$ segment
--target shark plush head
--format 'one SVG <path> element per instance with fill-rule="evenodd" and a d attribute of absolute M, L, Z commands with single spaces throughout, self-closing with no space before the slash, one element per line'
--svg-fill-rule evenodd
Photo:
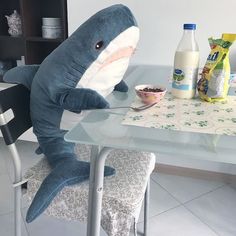
<path fill-rule="evenodd" d="M 72 40 L 81 37 L 80 31 L 85 29 L 86 33 L 86 41 L 80 40 L 85 43 L 87 48 L 91 51 L 94 58 L 92 63 L 86 61 L 84 64 L 87 64 L 87 68 L 75 87 L 88 88 L 92 89 L 105 96 L 112 92 L 115 86 L 120 83 L 129 64 L 129 60 L 137 45 L 139 38 L 139 29 L 133 16 L 128 8 L 121 5 L 117 5 L 111 9 L 108 8 L 101 11 L 91 18 L 77 30 L 71 38 Z M 87 25 L 91 25 L 90 30 L 86 32 Z M 121 19 L 123 19 L 121 24 L 120 25 Z M 83 47 L 85 45 L 79 45 Z"/>
<path fill-rule="evenodd" d="M 30 222 L 43 212 L 49 205 L 58 192 L 65 186 L 79 183 L 88 179 L 90 167 L 89 163 L 78 160 L 74 152 L 74 144 L 65 142 L 64 135 L 66 131 L 60 129 L 60 123 L 64 110 L 72 111 L 77 113 L 83 110 L 94 108 L 104 108 L 110 106 L 104 98 L 115 89 L 119 91 L 125 92 L 129 89 L 122 79 L 139 40 L 139 30 L 135 19 L 130 10 L 125 5 L 114 5 L 96 13 L 83 24 L 65 41 L 57 48 L 43 61 L 41 65 L 30 65 L 21 67 L 17 67 L 7 72 L 4 77 L 4 81 L 15 83 L 21 83 L 31 90 L 30 103 L 30 110 L 33 127 L 33 130 L 37 137 L 40 146 L 39 151 L 45 155 L 51 167 L 51 172 L 44 180 L 35 196 L 27 213 L 26 221 Z M 110 167 L 105 167 L 105 176 L 114 174 L 114 169 Z"/>
<path fill-rule="evenodd" d="M 47 86 L 58 91 L 66 86 L 72 87 L 92 89 L 104 97 L 113 91 L 114 88 L 117 84 L 120 90 L 127 90 L 126 85 L 121 81 L 127 69 L 130 59 L 136 48 L 139 38 L 139 30 L 135 19 L 131 12 L 126 6 L 120 5 L 114 5 L 98 12 L 90 18 L 83 24 L 64 42 L 52 53 L 48 56 L 41 66 L 39 70 L 48 71 L 54 67 L 58 74 L 63 75 L 59 83 L 58 78 L 56 75 L 57 87 L 52 88 L 50 83 L 46 80 Z M 54 79 L 54 74 L 51 77 L 52 86 L 55 86 Z M 51 91 L 55 94 L 57 92 Z M 42 84 L 42 79 L 40 79 Z"/>

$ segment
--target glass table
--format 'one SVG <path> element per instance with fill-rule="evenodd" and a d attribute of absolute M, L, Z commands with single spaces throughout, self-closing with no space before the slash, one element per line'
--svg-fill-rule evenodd
<path fill-rule="evenodd" d="M 118 148 L 136 150 L 167 154 L 174 157 L 180 155 L 183 157 L 204 160 L 227 163 L 236 164 L 236 136 L 231 136 L 188 132 L 160 129 L 154 129 L 136 126 L 122 125 L 122 121 L 128 110 L 129 109 L 119 109 L 115 110 L 98 110 L 87 113 L 89 114 L 65 135 L 65 140 L 76 143 L 88 144 L 93 145 L 91 160 L 90 185 L 89 206 L 87 235 L 92 236 L 96 236 L 100 234 L 100 227 L 101 207 L 103 183 L 103 174 L 105 159 L 107 155 L 112 148 Z M 156 84 L 170 88 L 169 79 L 171 75 L 171 68 L 163 66 L 137 66 L 125 79 L 130 88 L 128 93 L 114 92 L 106 98 L 112 106 L 128 106 L 135 100 L 135 96 L 134 86 L 141 84 Z M 231 94 L 235 94 L 235 91 L 230 91 Z"/>

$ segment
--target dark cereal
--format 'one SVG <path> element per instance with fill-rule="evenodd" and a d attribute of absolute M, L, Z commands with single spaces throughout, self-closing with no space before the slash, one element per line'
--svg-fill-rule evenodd
<path fill-rule="evenodd" d="M 163 92 L 164 90 L 157 88 L 151 88 L 145 87 L 147 88 L 141 89 L 138 91 L 151 92 Z"/>

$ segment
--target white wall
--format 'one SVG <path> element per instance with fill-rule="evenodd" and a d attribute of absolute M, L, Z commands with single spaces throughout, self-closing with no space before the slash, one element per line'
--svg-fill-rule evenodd
<path fill-rule="evenodd" d="M 236 33 L 236 0 L 148 0 L 123 0 L 119 1 L 115 0 L 68 0 L 69 22 L 69 32 L 71 33 L 83 22 L 98 10 L 116 3 L 122 3 L 128 6 L 133 12 L 138 22 L 141 32 L 141 37 L 137 52 L 132 62 L 135 64 L 148 64 L 171 65 L 173 64 L 173 56 L 178 43 L 182 35 L 182 27 L 183 23 L 197 23 L 197 28 L 196 35 L 199 45 L 201 53 L 201 64 L 204 64 L 209 51 L 208 40 L 209 36 L 220 37 L 223 32 L 227 32 Z M 230 53 L 232 69 L 236 70 L 236 41 Z"/>
<path fill-rule="evenodd" d="M 175 51 L 178 43 L 182 35 L 182 27 L 183 23 L 197 23 L 196 37 L 201 51 L 201 64 L 204 64 L 209 51 L 208 40 L 209 36 L 220 37 L 223 32 L 227 32 L 236 33 L 236 0 L 147 0 L 125 0 L 121 1 L 111 0 L 68 0 L 69 33 L 71 34 L 77 27 L 98 10 L 116 3 L 122 3 L 128 6 L 133 12 L 138 22 L 141 32 L 141 37 L 137 52 L 132 61 L 133 64 L 149 64 L 172 65 Z M 164 156 L 159 156 L 158 162 L 166 164 L 195 168 L 228 173 L 236 173 L 236 166 L 204 161 L 204 162 L 186 159 L 180 157 L 176 158 Z M 236 70 L 236 41 L 230 53 L 232 69 Z"/>

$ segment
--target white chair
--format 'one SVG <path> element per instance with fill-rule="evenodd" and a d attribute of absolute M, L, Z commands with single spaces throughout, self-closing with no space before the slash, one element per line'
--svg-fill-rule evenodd
<path fill-rule="evenodd" d="M 148 236 L 148 214 L 149 192 L 149 179 L 155 165 L 155 156 L 149 153 L 125 150 L 113 150 L 108 156 L 106 164 L 115 168 L 117 173 L 113 176 L 105 177 L 104 184 L 104 188 L 101 225 L 105 231 L 110 236 L 124 236 L 129 234 L 132 223 L 134 222 L 134 234 L 137 234 L 136 230 L 136 226 L 143 200 L 145 198 L 144 211 L 144 235 Z M 20 220 L 21 184 L 25 182 L 22 179 L 20 158 L 15 145 L 15 142 L 19 136 L 31 126 L 29 115 L 29 91 L 21 85 L 17 85 L 0 92 L 0 124 L 4 139 L 11 152 L 13 158 L 15 170 L 15 236 L 21 236 Z M 86 221 L 87 217 L 88 199 L 88 193 L 89 185 L 87 180 L 81 184 L 65 187 L 54 199 L 45 212 L 47 215 L 68 220 L 73 220 Z M 43 180 L 50 173 L 50 168 L 45 157 L 34 166 L 28 170 L 24 178 L 28 179 L 27 186 L 27 191 L 25 196 L 30 202 L 33 198 Z M 79 159 L 89 161 L 91 149 L 89 145 L 77 145 L 75 150 L 78 154 Z M 7 122 L 3 112 L 12 109 L 15 117 L 9 122 Z"/>

